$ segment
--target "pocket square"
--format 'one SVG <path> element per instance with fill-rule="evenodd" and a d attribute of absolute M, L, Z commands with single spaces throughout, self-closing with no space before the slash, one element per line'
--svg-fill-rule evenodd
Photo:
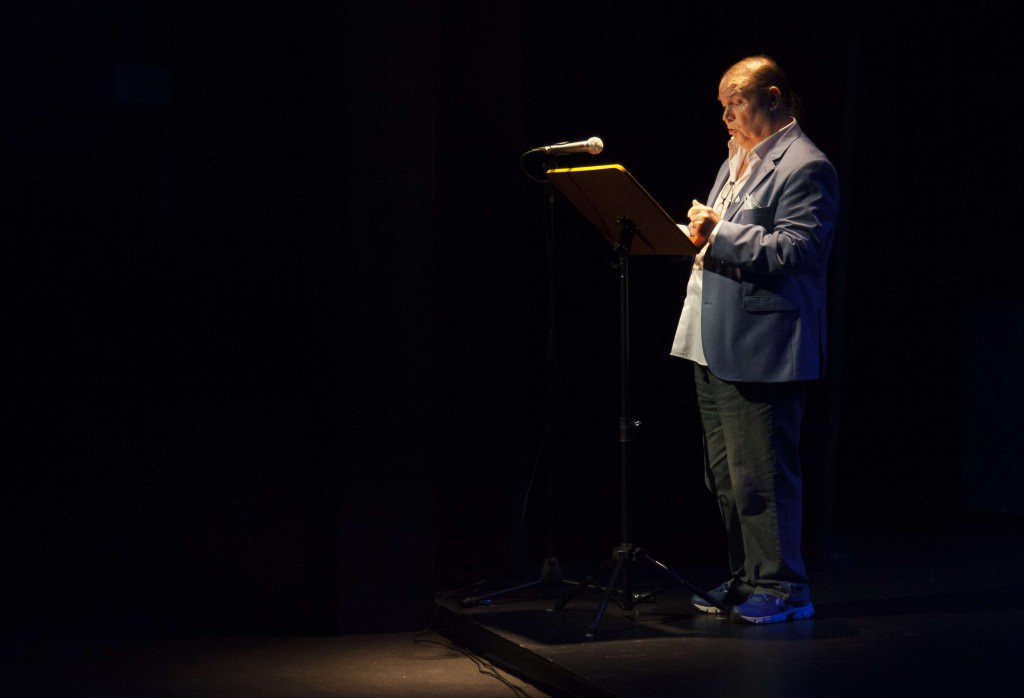
<path fill-rule="evenodd" d="M 752 210 L 757 209 L 764 208 L 762 204 L 755 198 L 751 194 L 747 194 L 743 199 L 742 204 L 742 210 Z"/>

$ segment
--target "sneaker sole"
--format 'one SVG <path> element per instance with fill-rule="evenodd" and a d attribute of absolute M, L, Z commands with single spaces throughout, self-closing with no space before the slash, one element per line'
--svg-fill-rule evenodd
<path fill-rule="evenodd" d="M 713 615 L 721 615 L 728 611 L 724 611 L 719 607 L 707 604 L 701 604 L 693 603 L 694 607 L 699 611 L 706 614 Z"/>
<path fill-rule="evenodd" d="M 810 619 L 816 614 L 812 604 L 809 603 L 803 606 L 796 607 L 780 613 L 762 617 L 738 615 L 741 620 L 755 624 L 766 624 L 779 623 L 794 620 Z"/>

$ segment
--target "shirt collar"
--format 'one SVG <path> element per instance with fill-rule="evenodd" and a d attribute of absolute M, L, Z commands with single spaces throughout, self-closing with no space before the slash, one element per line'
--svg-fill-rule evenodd
<path fill-rule="evenodd" d="M 791 129 L 797 123 L 794 117 L 789 123 L 753 147 L 747 157 L 747 169 L 745 175 L 753 171 L 766 153 L 774 146 L 784 133 Z M 730 138 L 728 142 L 730 174 L 730 180 L 736 181 L 736 173 L 745 153 L 742 147 L 736 142 L 734 138 Z"/>

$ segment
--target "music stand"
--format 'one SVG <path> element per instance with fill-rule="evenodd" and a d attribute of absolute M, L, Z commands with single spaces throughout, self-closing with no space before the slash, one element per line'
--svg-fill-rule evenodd
<path fill-rule="evenodd" d="M 631 565 L 641 560 L 662 571 L 712 605 L 719 606 L 707 594 L 632 543 L 629 522 L 629 447 L 632 433 L 641 424 L 629 414 L 629 301 L 628 258 L 632 255 L 660 255 L 693 256 L 699 251 L 669 215 L 622 165 L 605 165 L 547 170 L 548 179 L 600 232 L 618 254 L 620 302 L 620 407 L 619 430 L 621 473 L 621 542 L 598 568 L 556 602 L 554 610 L 561 610 L 574 597 L 589 587 L 603 589 L 604 595 L 594 618 L 588 628 L 587 636 L 592 637 L 597 630 L 612 595 L 617 594 L 624 610 L 631 610 L 635 602 L 648 599 L 656 593 L 633 594 Z M 595 577 L 609 568 L 611 572 L 607 585 L 602 587 L 595 583 Z M 623 588 L 615 588 L 621 575 Z"/>

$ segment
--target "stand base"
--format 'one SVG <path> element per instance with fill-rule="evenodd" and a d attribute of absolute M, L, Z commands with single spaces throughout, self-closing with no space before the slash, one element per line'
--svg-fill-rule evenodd
<path fill-rule="evenodd" d="M 459 602 L 462 608 L 491 605 L 494 599 L 505 595 L 540 587 L 551 587 L 561 584 L 577 585 L 578 583 L 563 578 L 560 562 L 556 557 L 549 557 L 543 561 L 539 578 L 537 580 L 486 594 L 473 597 L 465 597 Z"/>
<path fill-rule="evenodd" d="M 683 586 L 707 602 L 717 607 L 722 608 L 703 591 L 633 544 L 623 543 L 613 549 L 611 556 L 602 563 L 597 569 L 575 588 L 563 595 L 554 606 L 554 610 L 562 610 L 570 600 L 588 588 L 593 588 L 605 592 L 597 611 L 585 634 L 589 638 L 594 637 L 613 594 L 617 598 L 619 606 L 628 612 L 637 603 L 651 599 L 659 593 L 677 585 Z M 673 582 L 654 591 L 638 594 L 634 593 L 632 588 L 633 578 L 632 567 L 639 559 L 673 578 Z M 612 567 L 608 583 L 603 587 L 595 583 L 595 577 Z M 623 583 L 621 588 L 615 587 L 621 576 Z"/>

